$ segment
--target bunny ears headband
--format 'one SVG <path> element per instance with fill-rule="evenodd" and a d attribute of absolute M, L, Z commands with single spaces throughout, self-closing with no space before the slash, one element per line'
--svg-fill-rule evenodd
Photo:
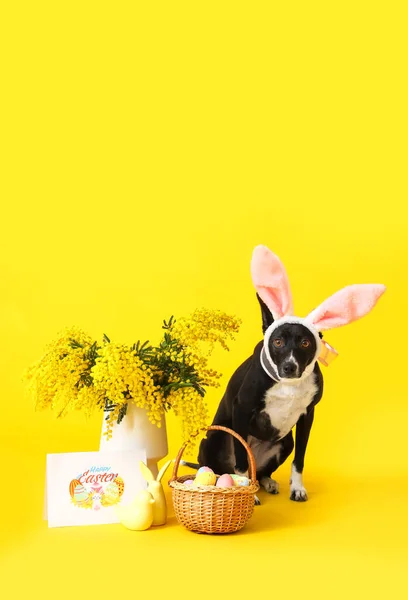
<path fill-rule="evenodd" d="M 316 339 L 318 350 L 316 358 L 319 354 L 321 347 L 319 332 L 343 326 L 359 319 L 369 313 L 374 307 L 386 288 L 381 284 L 365 284 L 353 285 L 346 287 L 332 295 L 304 318 L 293 317 L 293 302 L 287 273 L 280 259 L 265 246 L 260 245 L 255 248 L 252 256 L 251 269 L 252 279 L 258 294 L 272 313 L 274 321 L 265 333 L 265 351 L 269 354 L 267 343 L 272 332 L 279 326 L 285 323 L 293 322 L 302 324 L 310 330 Z"/>

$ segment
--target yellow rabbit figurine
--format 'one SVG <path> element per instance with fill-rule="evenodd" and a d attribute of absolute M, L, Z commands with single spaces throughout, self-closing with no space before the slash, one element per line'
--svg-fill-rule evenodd
<path fill-rule="evenodd" d="M 140 464 L 141 471 L 148 484 L 148 490 L 154 499 L 153 510 L 153 526 L 157 526 L 165 524 L 167 520 L 167 507 L 166 500 L 161 480 L 172 460 L 168 460 L 162 467 L 158 474 L 157 479 L 155 479 L 149 468 L 141 461 Z"/>
<path fill-rule="evenodd" d="M 130 530 L 143 531 L 151 527 L 153 520 L 153 512 L 154 500 L 151 494 L 147 490 L 142 490 L 137 495 L 133 502 L 127 506 L 115 506 L 116 513 L 122 525 Z"/>

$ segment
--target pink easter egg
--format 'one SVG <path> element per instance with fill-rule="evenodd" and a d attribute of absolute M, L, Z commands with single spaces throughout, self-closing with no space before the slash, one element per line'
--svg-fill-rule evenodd
<path fill-rule="evenodd" d="M 234 481 L 230 475 L 228 474 L 224 474 L 218 478 L 216 485 L 218 487 L 227 488 L 234 487 Z"/>
<path fill-rule="evenodd" d="M 186 485 L 190 485 L 194 483 L 195 482 L 191 479 L 184 481 L 185 486 Z"/>

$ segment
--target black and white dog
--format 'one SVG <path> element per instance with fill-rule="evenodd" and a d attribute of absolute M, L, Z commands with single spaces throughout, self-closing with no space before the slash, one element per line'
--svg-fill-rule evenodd
<path fill-rule="evenodd" d="M 385 290 L 383 285 L 356 285 L 347 287 L 333 295 L 305 318 L 293 317 L 291 292 L 286 272 L 279 258 L 263 245 L 254 249 L 251 267 L 252 276 L 261 308 L 264 338 L 255 348 L 253 354 L 233 373 L 212 423 L 231 428 L 243 437 L 252 449 L 256 463 L 258 481 L 267 492 L 277 495 L 279 488 L 278 483 L 270 477 L 295 449 L 290 482 L 290 499 L 301 502 L 308 500 L 302 477 L 306 449 L 314 417 L 314 410 L 323 393 L 323 378 L 317 361 L 326 347 L 322 343 L 322 331 L 347 324 L 367 314 L 374 306 Z M 211 431 L 201 443 L 198 460 L 199 466 L 207 465 L 217 473 L 232 473 L 247 474 L 248 466 L 246 450 L 239 441 L 224 432 Z M 292 430 L 296 424 L 296 438 L 294 442 Z"/>
<path fill-rule="evenodd" d="M 323 391 L 323 378 L 318 364 L 315 359 L 318 346 L 314 335 L 303 324 L 286 322 L 273 328 L 274 319 L 268 308 L 258 296 L 261 306 L 265 341 L 256 345 L 253 355 L 244 362 L 232 376 L 216 413 L 213 424 L 229 427 L 241 435 L 249 444 L 253 452 L 257 468 L 257 479 L 267 492 L 277 494 L 279 490 L 278 485 L 270 476 L 291 454 L 294 448 L 292 429 L 296 425 L 296 446 L 291 479 L 291 500 L 304 501 L 308 498 L 302 480 L 305 452 L 314 416 L 314 407 L 320 401 Z M 239 441 L 223 432 L 212 431 L 201 444 L 198 461 L 200 465 L 207 465 L 217 473 L 247 473 L 248 467 L 246 450 Z"/>

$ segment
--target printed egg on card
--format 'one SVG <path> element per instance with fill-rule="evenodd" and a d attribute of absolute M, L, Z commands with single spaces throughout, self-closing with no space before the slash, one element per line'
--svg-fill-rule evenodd
<path fill-rule="evenodd" d="M 121 477 L 117 477 L 114 481 L 113 484 L 114 482 L 117 486 L 119 491 L 119 496 L 122 496 L 124 492 L 124 482 L 122 478 Z"/>
<path fill-rule="evenodd" d="M 81 504 L 85 502 L 89 499 L 89 494 L 81 483 L 75 489 L 73 498 L 75 503 L 77 504 Z"/>
<path fill-rule="evenodd" d="M 216 486 L 222 488 L 230 488 L 235 486 L 233 478 L 228 474 L 224 474 L 219 477 L 217 481 Z"/>
<path fill-rule="evenodd" d="M 80 481 L 76 479 L 74 479 L 70 482 L 69 491 L 72 498 L 74 497 L 74 493 L 76 488 L 81 485 Z"/>
<path fill-rule="evenodd" d="M 106 499 L 108 503 L 112 504 L 118 502 L 120 495 L 120 490 L 118 485 L 114 481 L 109 483 L 106 487 L 105 492 Z"/>

